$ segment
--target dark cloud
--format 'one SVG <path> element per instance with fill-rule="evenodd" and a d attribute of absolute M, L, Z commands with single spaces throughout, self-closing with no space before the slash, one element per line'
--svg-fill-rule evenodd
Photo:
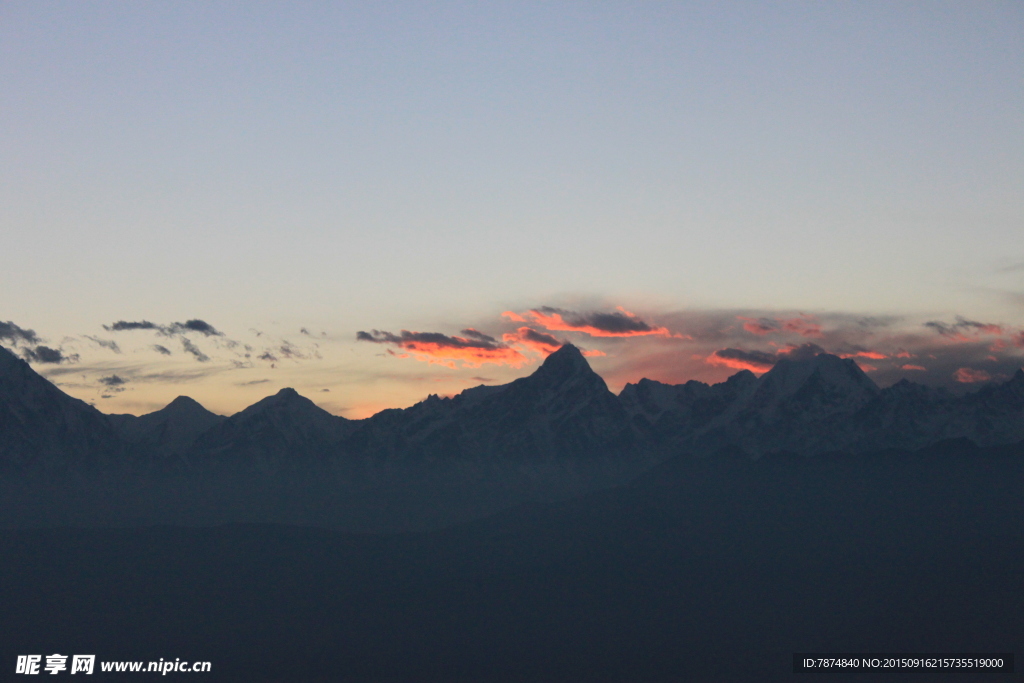
<path fill-rule="evenodd" d="M 23 343 L 34 344 L 38 343 L 40 339 L 33 330 L 22 328 L 11 321 L 4 322 L 0 320 L 0 340 L 6 340 L 13 344 Z"/>
<path fill-rule="evenodd" d="M 105 348 L 119 354 L 122 352 L 119 346 L 114 340 L 107 340 L 95 337 L 89 335 L 85 335 L 86 338 L 103 348 Z"/>
<path fill-rule="evenodd" d="M 389 349 L 389 354 L 404 358 L 410 356 L 418 360 L 446 365 L 454 368 L 457 361 L 468 367 L 478 367 L 484 363 L 507 365 L 511 367 L 520 367 L 529 361 L 520 351 L 507 344 L 478 332 L 469 338 L 430 332 L 415 332 L 404 330 L 398 335 L 386 331 L 374 330 L 370 332 L 358 331 L 357 340 L 380 344 L 388 344 L 396 346 L 407 353 L 396 354 Z"/>
<path fill-rule="evenodd" d="M 957 316 L 955 323 L 950 324 L 939 321 L 929 321 L 923 324 L 926 327 L 932 329 L 944 336 L 952 336 L 961 335 L 966 332 L 972 332 L 988 334 L 1003 334 L 1005 328 L 999 324 L 984 323 L 967 319 L 961 316 Z"/>
<path fill-rule="evenodd" d="M 490 382 L 495 381 L 493 380 L 495 379 L 486 377 L 478 376 L 474 376 L 470 378 L 470 379 L 484 383 L 486 382 Z"/>
<path fill-rule="evenodd" d="M 383 344 L 391 344 L 406 348 L 419 344 L 434 346 L 440 348 L 463 349 L 504 349 L 508 346 L 491 337 L 482 334 L 478 335 L 485 338 L 464 338 L 445 335 L 441 333 L 421 332 L 411 332 L 407 330 L 402 330 L 399 336 L 386 331 L 373 330 L 369 332 L 361 331 L 357 332 L 357 340 Z"/>
<path fill-rule="evenodd" d="M 163 327 L 149 321 L 122 321 L 115 322 L 110 325 L 103 325 L 104 329 L 114 332 L 119 331 L 144 330 L 152 330 L 163 331 Z"/>
<path fill-rule="evenodd" d="M 159 353 L 163 355 L 172 355 L 171 351 L 164 346 L 160 345 L 152 345 L 152 349 Z"/>
<path fill-rule="evenodd" d="M 268 361 L 275 362 L 279 359 L 268 351 L 266 351 L 257 357 L 259 360 L 263 360 Z"/>
<path fill-rule="evenodd" d="M 475 339 L 479 341 L 490 342 L 498 342 L 495 338 L 479 331 L 473 328 L 462 329 L 460 333 L 468 338 Z"/>
<path fill-rule="evenodd" d="M 719 359 L 749 363 L 758 366 L 773 366 L 778 361 L 778 357 L 774 354 L 757 351 L 749 351 L 733 348 L 726 348 L 715 351 L 713 355 Z"/>
<path fill-rule="evenodd" d="M 218 331 L 210 324 L 200 319 L 193 319 L 182 322 L 174 322 L 168 325 L 161 325 L 146 320 L 140 321 L 118 321 L 108 325 L 103 325 L 104 329 L 114 332 L 140 330 L 152 330 L 164 336 L 174 336 L 194 332 L 208 336 L 224 336 L 222 332 Z"/>
<path fill-rule="evenodd" d="M 23 357 L 30 362 L 45 364 L 75 363 L 80 357 L 76 354 L 65 355 L 62 350 L 40 345 L 33 348 L 26 348 L 22 350 Z"/>
<path fill-rule="evenodd" d="M 304 335 L 305 336 L 313 336 L 308 330 L 307 328 L 303 327 L 301 328 L 300 329 L 300 334 Z"/>
<path fill-rule="evenodd" d="M 190 340 L 185 337 L 180 337 L 184 351 L 192 355 L 198 362 L 206 362 L 211 359 L 204 353 Z"/>
<path fill-rule="evenodd" d="M 285 340 L 278 348 L 278 351 L 282 357 L 290 359 L 305 359 L 307 356 L 298 349 Z"/>
<path fill-rule="evenodd" d="M 101 377 L 99 380 L 100 383 L 108 387 L 114 387 L 121 386 L 127 383 L 127 380 L 115 374 L 105 377 Z"/>
<path fill-rule="evenodd" d="M 321 389 L 321 392 L 330 392 L 330 389 L 328 388 L 325 388 Z"/>
<path fill-rule="evenodd" d="M 217 330 L 211 324 L 199 319 L 192 319 L 182 323 L 175 322 L 168 326 L 168 331 L 172 334 L 177 334 L 191 332 L 201 333 L 205 336 L 224 336 L 223 333 Z"/>
<path fill-rule="evenodd" d="M 560 347 L 565 343 L 552 335 L 537 331 L 531 328 L 520 328 L 518 332 L 521 339 L 549 346 Z"/>
<path fill-rule="evenodd" d="M 560 315 L 566 323 L 573 328 L 591 328 L 595 330 L 612 334 L 647 333 L 655 332 L 655 328 L 637 317 L 628 315 L 623 312 L 592 312 L 588 313 L 572 311 L 545 306 L 537 309 L 540 313 Z"/>
<path fill-rule="evenodd" d="M 236 386 L 250 386 L 262 384 L 272 381 L 268 379 L 260 379 L 258 380 L 254 380 L 243 382 L 236 383 Z"/>

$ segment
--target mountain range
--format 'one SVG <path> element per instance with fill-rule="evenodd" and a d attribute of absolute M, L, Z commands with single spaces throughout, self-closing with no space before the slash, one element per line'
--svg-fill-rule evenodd
<path fill-rule="evenodd" d="M 675 386 L 644 379 L 614 395 L 577 348 L 568 343 L 549 356 L 533 374 L 504 385 L 474 387 L 452 397 L 431 396 L 410 408 L 385 410 L 364 420 L 350 420 L 328 413 L 292 389 L 284 389 L 229 417 L 215 415 L 190 398 L 180 397 L 161 410 L 143 416 L 107 415 L 65 394 L 6 349 L 0 348 L 0 463 L 5 481 L 86 476 L 113 479 L 126 474 L 191 481 L 194 496 L 268 500 L 317 486 L 327 498 L 334 486 L 348 486 L 348 507 L 388 506 L 388 497 L 420 498 L 434 510 L 452 509 L 456 519 L 537 496 L 559 498 L 623 482 L 663 460 L 681 454 L 704 457 L 726 452 L 754 458 L 781 452 L 810 456 L 833 452 L 863 453 L 895 448 L 915 450 L 949 439 L 965 439 L 985 447 L 1024 441 L 1024 370 L 1005 382 L 962 395 L 903 381 L 881 390 L 854 361 L 827 354 L 781 360 L 760 378 L 745 370 L 714 386 L 695 381 Z M 209 489 L 211 479 L 232 480 L 231 496 Z M 469 495 L 477 500 L 467 507 L 450 501 Z M 445 487 L 455 492 L 442 503 L 438 498 Z"/>

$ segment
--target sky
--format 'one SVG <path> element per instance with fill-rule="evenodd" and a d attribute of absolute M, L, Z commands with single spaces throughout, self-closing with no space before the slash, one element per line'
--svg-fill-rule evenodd
<path fill-rule="evenodd" d="M 883 387 L 902 378 L 962 390 L 1007 378 L 1024 361 L 1024 4 L 1017 2 L 720 2 L 315 3 L 35 2 L 4 0 L 0 5 L 0 340 L 64 390 L 108 412 L 146 413 L 184 393 L 227 415 L 289 385 L 333 413 L 353 418 L 529 374 L 558 343 L 577 344 L 614 391 L 639 379 L 720 381 L 741 368 L 762 372 L 787 354 L 826 351 L 853 358 Z"/>

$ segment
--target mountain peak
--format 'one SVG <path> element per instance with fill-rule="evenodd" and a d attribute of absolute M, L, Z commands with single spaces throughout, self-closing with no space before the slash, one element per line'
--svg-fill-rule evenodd
<path fill-rule="evenodd" d="M 558 350 L 550 354 L 545 360 L 542 366 L 558 366 L 571 367 L 576 370 L 585 369 L 589 370 L 590 367 L 579 348 L 570 343 L 565 343 Z"/>
<path fill-rule="evenodd" d="M 173 409 L 178 411 L 187 410 L 193 410 L 198 407 L 199 408 L 205 410 L 202 405 L 190 397 L 182 395 L 177 397 L 166 406 L 165 409 Z"/>

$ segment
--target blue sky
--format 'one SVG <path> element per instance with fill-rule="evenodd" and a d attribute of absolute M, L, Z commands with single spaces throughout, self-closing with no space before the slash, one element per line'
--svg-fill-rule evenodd
<path fill-rule="evenodd" d="M 728 368 L 700 361 L 721 348 L 778 353 L 761 334 L 744 333 L 742 318 L 784 320 L 813 315 L 830 335 L 866 318 L 891 320 L 883 337 L 828 337 L 831 352 L 888 343 L 886 355 L 954 338 L 925 322 L 996 324 L 1005 334 L 986 375 L 1001 376 L 1019 360 L 1013 336 L 1024 322 L 1024 5 L 1014 2 L 938 3 L 133 3 L 6 2 L 0 5 L 0 222 L 3 239 L 0 316 L 78 360 L 36 367 L 104 410 L 145 411 L 185 392 L 228 413 L 281 386 L 292 385 L 335 412 L 354 415 L 487 381 L 507 381 L 532 367 L 444 365 L 391 355 L 402 346 L 356 342 L 358 330 L 434 332 L 456 337 L 468 327 L 500 340 L 515 329 L 503 314 L 550 306 L 582 314 L 624 310 L 680 336 L 627 341 L 562 330 L 562 336 L 607 355 L 591 359 L 613 385 L 639 377 L 718 379 Z M 164 324 L 205 320 L 223 336 L 191 336 L 208 360 L 200 362 L 177 337 L 162 355 L 152 331 L 109 332 L 116 320 Z M 709 320 L 720 321 L 718 342 L 693 331 Z M 126 381 L 115 395 L 100 380 L 116 374 Z M 956 367 L 943 365 L 931 379 L 949 382 Z M 118 340 L 120 354 L 89 339 Z M 277 363 L 255 358 L 276 348 Z M 299 355 L 282 358 L 283 341 Z"/>

